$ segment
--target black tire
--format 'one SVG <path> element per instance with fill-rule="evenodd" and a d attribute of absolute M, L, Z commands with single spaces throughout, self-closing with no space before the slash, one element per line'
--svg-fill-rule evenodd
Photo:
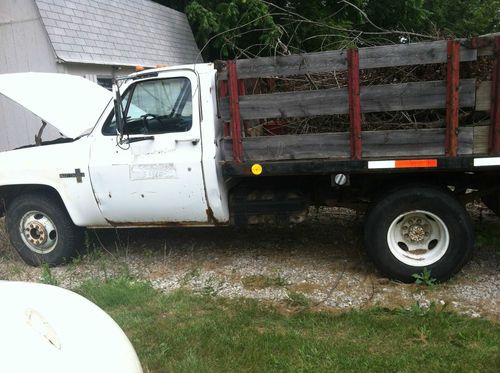
<path fill-rule="evenodd" d="M 483 197 L 482 199 L 483 203 L 498 216 L 500 216 L 500 193 L 495 193 L 497 194 L 493 194 Z"/>
<path fill-rule="evenodd" d="M 57 197 L 43 193 L 31 193 L 18 196 L 8 204 L 6 215 L 6 225 L 12 245 L 27 264 L 34 266 L 39 266 L 45 263 L 52 267 L 64 263 L 79 253 L 83 246 L 84 240 L 84 230 L 74 225 L 65 208 Z M 37 222 L 49 222 L 51 228 L 43 230 L 32 229 L 33 233 L 27 233 L 24 237 L 20 226 L 28 219 L 37 226 Z M 52 243 L 50 247 L 44 248 L 35 244 L 27 245 L 28 240 L 33 239 L 34 235 L 38 238 L 45 239 L 47 244 Z M 31 232 L 26 228 L 26 232 Z"/>
<path fill-rule="evenodd" d="M 470 218 L 464 207 L 447 191 L 432 187 L 420 186 L 406 187 L 393 191 L 377 202 L 369 212 L 366 219 L 364 237 L 367 254 L 380 270 L 389 278 L 408 283 L 416 281 L 412 274 L 420 273 L 426 268 L 431 271 L 431 277 L 439 281 L 444 281 L 448 279 L 462 268 L 472 255 L 474 244 L 474 233 Z M 389 247 L 389 229 L 393 232 L 397 231 L 398 224 L 402 225 L 401 232 L 408 232 L 408 227 L 410 223 L 406 223 L 401 216 L 410 216 L 420 214 L 424 216 L 424 225 L 417 225 L 417 229 L 423 226 L 428 228 L 430 224 L 426 224 L 425 217 L 429 218 L 428 223 L 447 228 L 449 241 L 442 239 L 443 244 L 438 249 L 442 256 L 436 256 L 434 262 L 423 265 L 416 265 L 419 260 L 407 259 L 404 252 L 415 253 L 408 250 L 408 246 L 400 243 L 396 245 L 392 244 L 393 250 Z M 415 241 L 409 241 L 412 246 L 414 242 L 427 244 L 421 237 Z M 433 248 L 429 242 L 427 255 L 435 255 L 430 253 Z M 393 252 L 402 253 L 398 255 L 404 259 L 399 259 Z M 417 211 L 429 212 L 426 214 L 417 212 Z M 432 215 L 438 218 L 434 219 Z"/>

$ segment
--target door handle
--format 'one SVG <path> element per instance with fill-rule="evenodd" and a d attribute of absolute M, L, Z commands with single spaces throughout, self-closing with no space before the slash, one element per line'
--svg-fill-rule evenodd
<path fill-rule="evenodd" d="M 200 142 L 200 138 L 193 138 L 191 139 L 176 139 L 175 141 L 176 143 L 185 142 L 190 142 L 193 144 L 191 145 L 196 145 Z"/>

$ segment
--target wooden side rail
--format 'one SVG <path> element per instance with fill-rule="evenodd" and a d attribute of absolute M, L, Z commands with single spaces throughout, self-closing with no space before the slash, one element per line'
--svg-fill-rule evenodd
<path fill-rule="evenodd" d="M 241 163 L 244 157 L 242 124 L 249 120 L 266 119 L 278 119 L 326 115 L 349 114 L 350 126 L 350 151 L 352 160 L 360 160 L 364 155 L 361 113 L 415 110 L 446 109 L 445 131 L 443 151 L 446 156 L 455 157 L 459 154 L 459 109 L 465 107 L 491 111 L 491 129 L 488 142 L 490 154 L 500 154 L 500 35 L 495 35 L 468 40 L 454 40 L 383 46 L 286 56 L 257 58 L 245 60 L 229 61 L 219 64 L 220 114 L 225 123 L 224 132 L 225 137 L 231 137 L 233 160 Z M 347 87 L 328 89 L 245 95 L 245 78 L 274 78 L 278 76 L 299 75 L 340 70 L 347 71 Z M 447 63 L 447 76 L 445 81 L 427 81 L 365 86 L 360 86 L 360 69 L 428 64 L 432 63 Z M 495 62 L 491 82 L 482 82 L 476 87 L 476 79 L 460 79 L 460 62 L 476 61 L 478 55 L 485 56 L 495 54 Z"/>
<path fill-rule="evenodd" d="M 287 92 L 268 94 L 247 95 L 239 98 L 240 113 L 242 120 L 304 117 L 322 115 L 349 114 L 348 88 L 334 88 L 332 89 Z M 362 113 L 428 109 L 445 109 L 447 88 L 446 81 L 424 81 L 407 83 L 364 86 L 360 86 L 360 109 Z M 476 79 L 460 79 L 459 98 L 460 107 L 476 107 Z M 229 98 L 220 98 L 220 113 L 224 121 L 230 121 Z M 483 100 L 490 100 L 489 93 L 481 96 L 481 106 L 485 106 Z M 478 89 L 482 91 L 489 88 L 489 84 L 481 84 Z"/>
<path fill-rule="evenodd" d="M 237 61 L 238 74 L 240 79 L 257 78 L 272 78 L 278 76 L 285 76 L 300 75 L 347 70 L 346 50 L 331 51 L 283 56 L 261 57 L 249 59 L 242 59 Z M 359 49 L 359 59 L 360 69 L 367 69 L 389 67 L 443 63 L 447 63 L 447 40 L 439 41 L 369 47 Z M 461 46 L 460 51 L 460 60 L 465 62 L 477 60 L 478 49 Z M 219 80 L 228 80 L 227 69 L 223 65 L 220 70 Z"/>

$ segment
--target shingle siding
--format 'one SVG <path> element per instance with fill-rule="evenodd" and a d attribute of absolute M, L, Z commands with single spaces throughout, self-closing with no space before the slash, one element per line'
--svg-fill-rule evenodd
<path fill-rule="evenodd" d="M 83 63 L 96 63 L 114 65 L 136 65 L 153 66 L 157 64 L 177 64 L 201 62 L 201 58 L 185 14 L 163 6 L 148 0 L 67 0 L 63 1 L 43 0 L 35 0 L 57 56 L 63 61 Z"/>

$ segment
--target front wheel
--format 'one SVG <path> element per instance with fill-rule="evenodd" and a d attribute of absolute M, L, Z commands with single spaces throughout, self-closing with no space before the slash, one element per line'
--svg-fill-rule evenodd
<path fill-rule="evenodd" d="M 446 280 L 459 271 L 471 256 L 474 244 L 472 224 L 466 211 L 452 195 L 446 191 L 430 187 L 407 187 L 393 192 L 381 200 L 372 208 L 367 217 L 365 228 L 365 244 L 368 255 L 382 272 L 391 278 L 406 282 L 414 282 L 413 274 L 420 273 L 426 268 L 431 271 L 431 276 L 440 281 Z"/>
<path fill-rule="evenodd" d="M 57 198 L 41 193 L 32 193 L 17 197 L 8 205 L 6 217 L 7 228 L 12 245 L 27 264 L 34 266 L 38 266 L 44 263 L 52 266 L 60 264 L 75 256 L 83 245 L 83 229 L 74 225 L 66 210 Z"/>

